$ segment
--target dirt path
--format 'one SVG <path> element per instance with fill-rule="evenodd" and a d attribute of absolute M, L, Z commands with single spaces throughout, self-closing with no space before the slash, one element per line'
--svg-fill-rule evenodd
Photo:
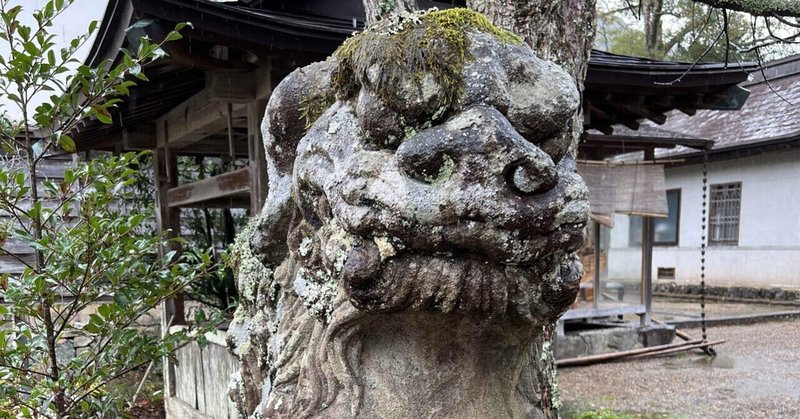
<path fill-rule="evenodd" d="M 564 416 L 569 418 L 572 412 L 598 409 L 603 407 L 641 417 L 730 418 L 800 418 L 800 320 L 740 326 L 715 327 L 709 330 L 710 340 L 726 339 L 727 343 L 718 347 L 719 356 L 713 360 L 694 354 L 567 369 L 559 371 L 559 385 L 565 407 Z M 689 329 L 690 335 L 699 336 L 700 330 Z"/>

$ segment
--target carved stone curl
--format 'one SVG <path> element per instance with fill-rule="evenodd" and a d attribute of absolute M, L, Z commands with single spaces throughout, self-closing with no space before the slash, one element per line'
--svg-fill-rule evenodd
<path fill-rule="evenodd" d="M 514 36 L 490 25 L 483 16 L 463 9 L 407 15 L 384 20 L 348 41 L 331 59 L 292 72 L 272 93 L 263 126 L 271 187 L 264 211 L 240 237 L 233 256 L 242 300 L 230 329 L 230 342 L 241 361 L 241 372 L 232 381 L 231 394 L 246 417 L 550 417 L 557 407 L 551 405 L 553 365 L 538 364 L 549 357 L 549 327 L 568 307 L 578 291 L 581 268 L 573 253 L 581 244 L 589 212 L 586 190 L 567 151 L 573 144 L 571 118 L 580 102 L 574 81 L 556 65 L 539 59 Z"/>

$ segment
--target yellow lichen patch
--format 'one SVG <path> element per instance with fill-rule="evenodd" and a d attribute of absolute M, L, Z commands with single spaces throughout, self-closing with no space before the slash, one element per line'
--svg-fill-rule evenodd
<path fill-rule="evenodd" d="M 358 87 L 365 86 L 375 93 L 389 105 L 397 109 L 402 106 L 401 87 L 411 81 L 420 89 L 426 75 L 431 75 L 441 92 L 440 109 L 450 109 L 457 103 L 464 89 L 462 73 L 465 63 L 473 58 L 469 52 L 468 32 L 475 31 L 491 34 L 502 42 L 516 44 L 523 43 L 519 37 L 492 24 L 484 15 L 465 8 L 443 9 L 397 15 L 378 22 L 366 30 L 348 39 L 333 55 L 339 62 L 333 77 L 333 83 L 340 96 L 348 97 L 355 93 Z"/>

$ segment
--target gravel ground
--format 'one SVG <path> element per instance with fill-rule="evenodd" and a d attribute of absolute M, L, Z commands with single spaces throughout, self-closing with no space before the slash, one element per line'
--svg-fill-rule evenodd
<path fill-rule="evenodd" d="M 633 361 L 564 369 L 559 371 L 559 384 L 564 405 L 564 416 L 568 418 L 573 412 L 606 408 L 640 417 L 715 418 L 800 418 L 800 320 L 737 326 L 722 326 L 709 329 L 709 340 L 726 339 L 727 343 L 717 347 L 718 357 L 711 359 L 695 353 Z M 700 337 L 700 329 L 686 329 L 690 335 Z"/>

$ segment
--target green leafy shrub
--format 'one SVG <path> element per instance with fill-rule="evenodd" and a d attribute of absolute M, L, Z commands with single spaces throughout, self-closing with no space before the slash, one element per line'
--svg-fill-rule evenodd
<path fill-rule="evenodd" d="M 0 42 L 5 42 L 8 52 L 0 58 L 0 92 L 22 113 L 19 120 L 4 119 L 0 131 L 0 143 L 5 153 L 0 168 L 0 212 L 8 222 L 0 223 L 0 252 L 5 259 L 15 259 L 25 267 L 20 274 L 0 274 L 0 417 L 119 417 L 126 408 L 126 401 L 108 384 L 155 360 L 169 355 L 194 337 L 202 337 L 203 327 L 163 335 L 143 332 L 136 323 L 208 270 L 211 260 L 208 253 L 178 256 L 172 249 L 180 242 L 176 239 L 168 240 L 143 227 L 152 217 L 152 208 L 132 210 L 127 205 L 134 183 L 140 180 L 139 166 L 144 154 L 105 155 L 96 159 L 79 162 L 64 172 L 63 179 L 47 179 L 39 172 L 42 160 L 55 153 L 75 151 L 76 146 L 69 134 L 81 121 L 91 117 L 105 123 L 112 123 L 111 109 L 123 99 L 136 79 L 147 80 L 141 70 L 151 61 L 164 55 L 161 44 L 142 38 L 135 53 L 125 51 L 120 63 L 104 62 L 94 69 L 82 64 L 73 56 L 98 25 L 92 22 L 87 33 L 58 49 L 52 31 L 53 20 L 74 1 L 51 0 L 32 14 L 34 25 L 26 26 L 22 6 L 0 0 Z M 10 245 L 30 247 L 34 256 L 28 260 L 9 250 Z M 32 98 L 47 91 L 53 95 L 32 110 Z M 198 311 L 195 326 L 214 322 Z M 180 24 L 163 42 L 179 39 Z"/>

